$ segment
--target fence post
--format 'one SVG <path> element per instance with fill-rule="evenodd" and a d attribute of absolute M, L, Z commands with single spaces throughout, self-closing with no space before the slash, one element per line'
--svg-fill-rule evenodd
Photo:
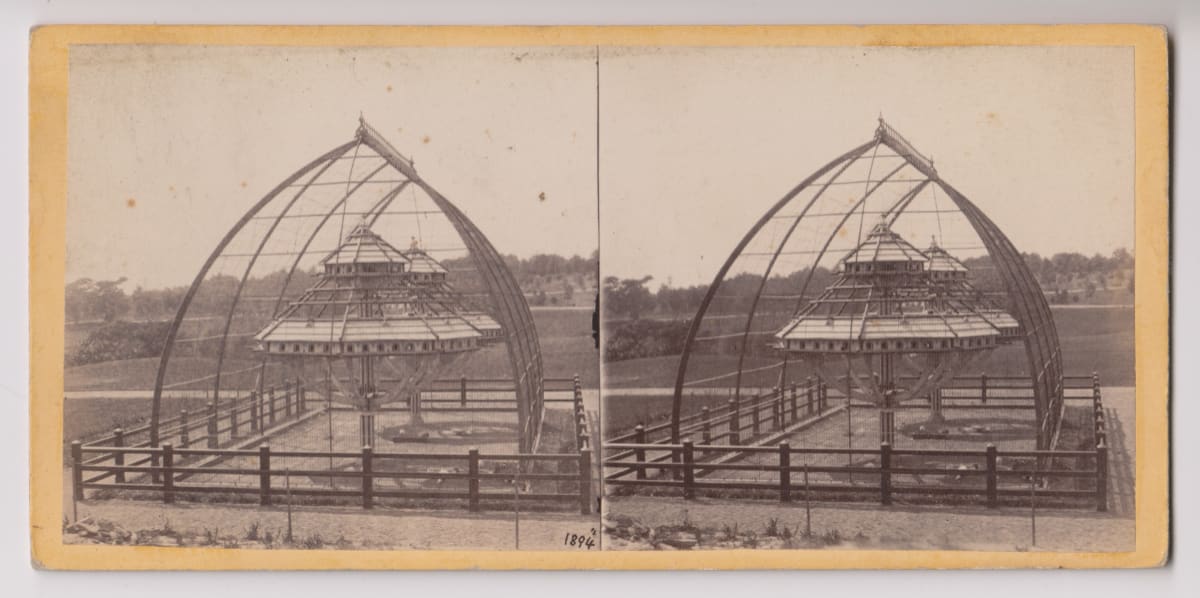
<path fill-rule="evenodd" d="M 790 386 L 790 422 L 794 423 L 798 420 L 797 411 L 797 395 L 798 393 L 797 384 L 793 381 Z"/>
<path fill-rule="evenodd" d="M 814 411 L 814 383 L 813 378 L 811 376 L 807 377 L 806 402 L 806 410 L 808 415 L 812 415 Z"/>
<path fill-rule="evenodd" d="M 891 493 L 891 472 L 892 450 L 890 443 L 886 442 L 882 442 L 880 446 L 880 480 L 881 504 L 887 506 L 892 504 Z"/>
<path fill-rule="evenodd" d="M 682 444 L 683 462 L 684 499 L 690 499 L 694 498 L 694 445 L 690 438 L 684 440 Z"/>
<path fill-rule="evenodd" d="M 790 470 L 790 443 L 786 440 L 779 443 L 779 461 L 780 501 L 786 503 L 790 502 L 790 491 L 791 487 Z"/>
<path fill-rule="evenodd" d="M 827 405 L 827 398 L 828 386 L 822 378 L 818 377 L 818 414 L 821 414 Z"/>
<path fill-rule="evenodd" d="M 250 405 L 250 420 L 251 432 L 254 433 L 259 431 L 260 424 L 259 403 L 259 395 L 256 390 L 252 390 L 249 397 Z"/>
<path fill-rule="evenodd" d="M 783 420 L 784 392 L 782 388 L 776 388 L 774 392 L 775 398 L 772 399 L 772 428 L 777 430 L 783 428 Z"/>
<path fill-rule="evenodd" d="M 705 406 L 701 408 L 702 432 L 702 442 L 706 445 L 711 444 L 711 431 L 710 412 L 709 407 Z"/>
<path fill-rule="evenodd" d="M 218 448 L 219 444 L 217 414 L 215 403 L 209 402 L 207 405 L 208 416 L 207 423 L 207 444 L 208 448 L 213 449 Z"/>
<path fill-rule="evenodd" d="M 296 382 L 297 402 L 297 414 L 303 414 L 306 410 L 306 404 L 305 389 L 301 380 L 298 378 Z"/>
<path fill-rule="evenodd" d="M 167 504 L 174 503 L 174 450 L 171 443 L 165 443 L 161 445 L 162 455 L 163 481 L 163 502 Z"/>
<path fill-rule="evenodd" d="M 757 397 L 752 397 L 752 433 L 755 438 L 760 434 L 760 417 L 761 397 L 755 396 Z"/>
<path fill-rule="evenodd" d="M 271 503 L 271 486 L 270 463 L 270 449 L 269 444 L 264 444 L 259 447 L 259 463 L 260 485 L 259 493 L 260 505 L 268 507 Z"/>
<path fill-rule="evenodd" d="M 373 506 L 373 499 L 374 479 L 372 474 L 373 470 L 373 451 L 370 445 L 362 447 L 362 457 L 361 470 L 363 475 L 362 480 L 362 505 L 364 509 L 371 509 Z"/>
<path fill-rule="evenodd" d="M 268 423 L 272 425 L 275 423 L 276 415 L 275 389 L 273 386 L 268 389 Z"/>
<path fill-rule="evenodd" d="M 185 449 L 190 446 L 189 417 L 188 410 L 184 409 L 180 411 L 180 434 L 179 438 L 181 447 Z"/>
<path fill-rule="evenodd" d="M 294 390 L 289 382 L 285 380 L 283 389 L 284 409 L 284 414 L 285 418 L 292 416 L 292 403 Z"/>
<path fill-rule="evenodd" d="M 635 462 L 637 462 L 636 469 L 636 479 L 646 479 L 646 464 L 645 466 L 646 457 L 645 448 L 639 448 L 634 449 Z M 645 444 L 646 440 L 645 433 L 645 429 L 642 424 L 638 424 L 634 431 L 635 435 L 634 440 L 636 444 Z"/>
<path fill-rule="evenodd" d="M 230 400 L 230 404 L 231 408 L 229 413 L 230 429 L 230 438 L 232 439 L 237 437 L 238 427 L 237 415 L 238 411 L 238 404 L 236 396 Z"/>
<path fill-rule="evenodd" d="M 997 488 L 998 484 L 997 475 L 997 450 L 994 444 L 988 443 L 986 447 L 986 499 L 988 508 L 996 508 L 998 505 L 998 497 Z"/>
<path fill-rule="evenodd" d="M 981 393 L 981 400 L 982 404 L 987 404 L 988 388 L 988 377 L 986 373 L 982 373 L 980 377 Z"/>
<path fill-rule="evenodd" d="M 591 473 L 591 449 L 584 448 L 579 454 L 579 476 L 580 492 L 579 496 L 580 502 L 580 513 L 586 515 L 591 513 L 592 494 Z"/>
<path fill-rule="evenodd" d="M 471 447 L 468 452 L 468 474 L 469 512 L 475 512 L 479 510 L 479 450 L 475 447 Z M 518 472 L 521 464 L 518 461 Z"/>
<path fill-rule="evenodd" d="M 1096 503 L 1097 511 L 1104 512 L 1108 510 L 1108 447 L 1102 442 L 1096 447 Z"/>
<path fill-rule="evenodd" d="M 730 419 L 729 429 L 730 435 L 729 445 L 735 446 L 740 444 L 740 417 L 739 408 L 736 399 L 729 399 Z"/>
<path fill-rule="evenodd" d="M 116 427 L 113 433 L 115 447 L 124 447 L 124 430 L 120 427 Z M 118 451 L 113 453 L 113 461 L 115 466 L 123 467 L 125 463 L 125 456 L 123 452 Z M 124 471 L 116 471 L 114 474 L 114 479 L 116 483 L 125 483 L 126 478 Z"/>
<path fill-rule="evenodd" d="M 460 377 L 460 407 L 467 407 L 467 380 L 465 375 Z"/>
<path fill-rule="evenodd" d="M 264 432 L 267 426 L 266 419 L 266 391 L 260 391 L 257 396 L 258 414 L 258 427 L 260 432 Z"/>
<path fill-rule="evenodd" d="M 72 472 L 72 489 L 75 500 L 84 500 L 83 484 L 82 465 L 83 459 L 82 454 L 82 443 L 77 440 L 71 442 Z"/>

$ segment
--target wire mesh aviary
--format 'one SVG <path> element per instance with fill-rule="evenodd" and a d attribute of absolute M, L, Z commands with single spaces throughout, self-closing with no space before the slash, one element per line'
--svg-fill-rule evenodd
<path fill-rule="evenodd" d="M 402 403 L 410 410 L 405 427 L 388 433 L 412 438 L 424 434 L 419 391 L 447 377 L 510 381 L 518 409 L 513 444 L 522 453 L 537 451 L 542 427 L 544 384 L 541 351 L 529 306 L 502 256 L 464 213 L 417 174 L 412 160 L 402 155 L 362 119 L 353 138 L 304 165 L 249 208 L 218 243 L 190 285 L 171 325 L 156 375 L 150 426 L 150 445 L 158 446 L 162 399 L 172 393 L 206 393 L 217 410 L 224 401 L 261 395 L 276 385 L 302 386 L 314 400 L 359 412 L 362 444 L 375 444 L 375 410 Z"/>
<path fill-rule="evenodd" d="M 1038 449 L 1051 448 L 1062 411 L 1062 358 L 1055 324 L 1042 291 L 1015 246 L 976 205 L 939 175 L 933 164 L 881 118 L 873 138 L 825 164 L 776 202 L 741 239 L 710 284 L 689 327 L 675 381 L 671 424 L 672 441 L 678 443 L 689 396 L 727 391 L 733 404 L 766 390 L 785 387 L 798 376 L 818 375 L 847 397 L 879 407 L 883 440 L 891 441 L 895 430 L 887 415 L 891 408 L 916 397 L 924 399 L 967 367 L 987 368 L 1003 359 L 1017 366 L 1033 388 Z M 932 422 L 939 418 L 936 401 L 930 400 Z M 912 243 L 917 239 L 933 239 L 921 249 Z"/>

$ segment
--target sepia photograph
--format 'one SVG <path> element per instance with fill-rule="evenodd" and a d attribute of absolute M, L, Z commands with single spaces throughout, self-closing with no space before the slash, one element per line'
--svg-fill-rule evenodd
<path fill-rule="evenodd" d="M 1134 49 L 1127 47 L 795 48 L 643 48 L 601 52 L 603 131 L 601 149 L 605 530 L 611 550 L 762 549 L 865 549 L 1124 552 L 1134 548 L 1134 269 Z"/>
<path fill-rule="evenodd" d="M 67 26 L 36 29 L 30 45 L 30 535 L 35 566 L 51 569 L 746 569 L 1101 568 L 1162 566 L 1169 553 L 1169 284 L 1166 36 L 1153 26 L 678 27 L 223 27 Z"/>
<path fill-rule="evenodd" d="M 63 542 L 67 543 L 277 549 L 365 549 L 598 550 L 596 476 L 598 361 L 591 329 L 597 286 L 594 53 L 586 48 L 368 49 L 115 45 L 71 48 L 65 301 Z"/>

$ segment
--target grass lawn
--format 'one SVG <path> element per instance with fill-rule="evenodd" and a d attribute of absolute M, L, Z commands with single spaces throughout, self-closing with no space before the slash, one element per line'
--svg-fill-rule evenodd
<path fill-rule="evenodd" d="M 1087 375 L 1094 371 L 1099 372 L 1103 385 L 1132 386 L 1134 377 L 1134 328 L 1133 307 L 1070 307 L 1052 309 L 1063 353 L 1065 373 L 1072 375 Z M 605 364 L 605 385 L 610 388 L 674 387 L 679 355 L 619 361 Z M 1019 375 L 1028 370 L 1023 346 L 1009 346 L 998 349 L 964 374 L 976 374 L 982 371 L 995 375 Z M 734 354 L 694 354 L 690 360 L 687 381 L 693 381 L 735 371 L 738 357 Z M 744 375 L 743 385 L 774 385 L 779 370 L 770 370 L 766 372 Z M 743 369 L 748 370 L 777 362 L 777 358 L 765 356 L 748 356 Z M 791 371 L 801 377 L 808 374 L 793 363 Z M 733 383 L 731 378 L 705 385 L 723 385 Z"/>
<path fill-rule="evenodd" d="M 546 374 L 551 377 L 569 377 L 578 373 L 584 386 L 595 388 L 599 385 L 598 355 L 591 337 L 591 310 L 534 310 L 533 315 L 538 331 Z M 99 363 L 65 368 L 65 390 L 152 390 L 159 362 L 157 357 Z M 506 377 L 511 375 L 508 358 L 502 345 L 479 351 L 463 363 L 460 369 L 471 377 Z M 172 357 L 168 372 L 167 384 L 204 377 L 213 374 L 215 359 L 178 355 Z M 225 378 L 232 386 L 248 386 L 254 383 L 255 371 L 229 375 Z M 224 372 L 233 372 L 254 365 L 251 361 L 226 358 Z M 212 383 L 208 381 L 190 385 L 186 388 L 205 388 Z M 458 377 L 459 371 L 446 373 L 450 377 Z"/>

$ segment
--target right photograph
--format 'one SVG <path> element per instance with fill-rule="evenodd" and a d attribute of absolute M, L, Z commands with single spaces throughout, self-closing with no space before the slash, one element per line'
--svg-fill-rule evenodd
<path fill-rule="evenodd" d="M 806 549 L 1121 552 L 1134 550 L 1134 269 L 1134 48 L 1069 46 L 656 48 L 600 48 L 598 61 L 601 290 L 603 530 L 605 550 Z"/>

